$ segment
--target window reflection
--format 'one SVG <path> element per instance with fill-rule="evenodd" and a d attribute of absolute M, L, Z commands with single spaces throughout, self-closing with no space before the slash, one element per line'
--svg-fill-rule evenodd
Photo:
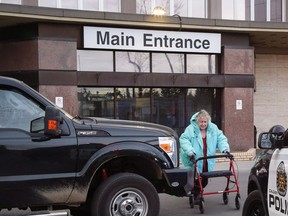
<path fill-rule="evenodd" d="M 177 88 L 128 88 L 78 88 L 79 116 L 92 116 L 110 118 L 129 120 L 135 120 L 155 123 L 164 125 L 172 128 L 180 135 L 189 123 L 192 115 L 201 109 L 206 109 L 211 114 L 212 120 L 215 121 L 216 105 L 216 90 L 214 89 L 201 88 L 197 89 Z"/>
<path fill-rule="evenodd" d="M 255 0 L 255 21 L 266 21 L 266 0 Z"/>
<path fill-rule="evenodd" d="M 271 0 L 271 21 L 281 22 L 282 20 L 282 0 Z"/>
<path fill-rule="evenodd" d="M 151 1 L 139 0 L 137 0 L 136 3 L 136 13 L 139 14 L 150 14 L 152 13 L 151 6 L 152 8 L 151 4 Z"/>
<path fill-rule="evenodd" d="M 192 1 L 190 0 L 174 0 L 174 5 L 172 5 L 170 0 L 155 0 L 154 3 L 151 3 L 151 1 L 140 0 L 136 0 L 136 13 L 139 14 L 152 14 L 155 7 L 160 7 L 164 9 L 165 11 L 165 15 L 171 15 L 177 14 L 181 16 L 188 16 L 188 1 Z"/>
<path fill-rule="evenodd" d="M 21 0 L 3 0 L 1 1 L 0 2 L 0 3 L 4 3 L 13 4 L 21 4 Z"/>
<path fill-rule="evenodd" d="M 271 21 L 282 22 L 282 7 L 286 5 L 286 1 L 280 0 L 269 0 L 271 4 L 267 5 L 267 0 L 253 0 L 254 5 L 256 10 L 251 13 L 251 0 L 221 0 L 221 9 L 211 12 L 211 3 L 213 0 L 206 1 L 194 0 L 155 0 L 151 1 L 143 0 L 136 0 L 136 9 L 134 3 L 129 10 L 138 14 L 152 14 L 153 10 L 156 6 L 163 7 L 167 16 L 172 16 L 176 14 L 182 17 L 212 18 L 215 16 L 223 19 L 246 20 L 267 21 L 267 9 L 270 9 Z M 124 4 L 121 5 L 121 0 L 39 0 L 32 4 L 44 7 L 63 8 L 97 11 L 104 11 L 122 13 L 121 8 Z M 23 2 L 20 0 L 0 0 L 0 3 L 30 5 L 33 3 Z"/>
<path fill-rule="evenodd" d="M 78 93 L 79 111 L 79 115 L 83 117 L 86 116 L 104 117 L 107 118 L 114 118 L 114 89 L 112 88 L 78 88 Z"/>
<path fill-rule="evenodd" d="M 141 52 L 115 51 L 115 60 L 113 55 L 113 51 L 107 51 L 77 50 L 77 67 L 78 71 L 89 71 L 112 72 L 114 71 L 114 62 L 116 72 L 141 72 L 150 73 L 150 67 L 152 67 L 152 73 L 189 73 L 187 74 L 195 73 L 214 74 L 218 73 L 218 62 L 217 55 L 194 54 L 170 53 L 157 53 Z M 150 54 L 152 56 L 150 62 Z"/>
<path fill-rule="evenodd" d="M 61 8 L 74 9 L 78 9 L 78 0 L 61 0 Z"/>
<path fill-rule="evenodd" d="M 187 55 L 187 73 L 197 73 L 214 74 L 218 72 L 217 69 L 216 55 L 198 55 L 194 54 L 192 55 Z"/>
<path fill-rule="evenodd" d="M 92 51 L 82 50 L 78 50 L 77 53 L 78 71 L 100 71 L 113 72 L 113 52 L 111 51 Z"/>
<path fill-rule="evenodd" d="M 163 8 L 165 12 L 166 15 L 169 15 L 170 13 L 170 0 L 155 0 L 155 6 L 158 6 Z"/>
<path fill-rule="evenodd" d="M 57 8 L 57 0 L 39 0 L 39 6 L 48 7 L 53 7 Z"/>
<path fill-rule="evenodd" d="M 184 73 L 184 54 L 180 54 L 160 53 L 153 53 L 152 56 L 152 71 L 156 73 Z"/>
<path fill-rule="evenodd" d="M 174 14 L 170 14 L 172 15 L 177 14 L 183 17 L 188 17 L 188 0 L 178 0 L 174 0 Z M 190 1 L 192 0 L 189 0 Z"/>
<path fill-rule="evenodd" d="M 121 1 L 117 0 L 80 0 L 82 1 L 76 0 L 39 0 L 39 6 L 49 7 L 53 7 L 57 8 L 58 7 L 62 8 L 75 9 L 80 9 L 98 11 L 117 12 L 121 12 Z M 14 0 L 15 2 L 19 2 L 19 5 L 21 0 Z M 6 0 L 10 3 L 12 1 L 10 0 Z M 4 0 L 1 1 L 4 3 Z"/>
<path fill-rule="evenodd" d="M 113 12 L 121 12 L 121 1 L 117 0 L 105 0 L 105 1 L 103 0 L 104 7 L 104 11 Z"/>
<path fill-rule="evenodd" d="M 117 98 L 116 99 L 116 109 L 117 117 L 115 118 L 123 119 L 134 120 L 150 122 L 150 88 L 117 88 L 116 91 Z"/>
<path fill-rule="evenodd" d="M 89 10 L 98 11 L 99 9 L 99 0 L 83 0 L 83 9 L 85 10 Z"/>
<path fill-rule="evenodd" d="M 149 68 L 150 62 L 149 57 L 149 53 L 135 52 L 116 52 L 116 71 L 121 72 L 149 72 Z"/>
<path fill-rule="evenodd" d="M 191 17 L 202 18 L 207 18 L 206 12 L 206 8 L 207 6 L 205 1 L 193 0 L 191 0 Z"/>
<path fill-rule="evenodd" d="M 184 112 L 184 97 L 185 89 L 177 88 L 154 88 L 152 91 L 152 99 L 153 103 L 152 105 L 153 115 L 152 119 L 154 123 L 160 124 L 171 127 L 172 128 L 176 130 L 180 129 L 179 128 L 184 126 L 184 120 L 183 116 Z"/>
<path fill-rule="evenodd" d="M 186 122 L 189 123 L 192 116 L 194 114 L 200 110 L 203 109 L 207 110 L 211 116 L 213 122 L 214 120 L 215 122 L 216 114 L 216 108 L 215 110 L 216 104 L 216 90 L 214 89 L 210 89 L 204 88 L 192 89 L 192 88 L 187 90 L 186 101 Z"/>

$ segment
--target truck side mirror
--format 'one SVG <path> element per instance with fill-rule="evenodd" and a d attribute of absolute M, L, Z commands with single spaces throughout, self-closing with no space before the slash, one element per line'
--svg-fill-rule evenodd
<path fill-rule="evenodd" d="M 283 141 L 282 134 L 277 133 L 265 132 L 260 134 L 258 140 L 258 144 L 259 148 L 263 149 L 267 149 L 282 148 L 283 144 Z"/>
<path fill-rule="evenodd" d="M 60 126 L 61 118 L 59 109 L 56 108 L 51 106 L 47 106 L 45 111 L 44 126 L 44 134 L 51 137 L 56 137 L 60 136 L 61 132 Z"/>
<path fill-rule="evenodd" d="M 259 148 L 264 149 L 270 149 L 274 147 L 274 144 L 277 139 L 277 135 L 278 134 L 274 133 L 265 132 L 260 134 L 258 140 L 258 144 Z"/>

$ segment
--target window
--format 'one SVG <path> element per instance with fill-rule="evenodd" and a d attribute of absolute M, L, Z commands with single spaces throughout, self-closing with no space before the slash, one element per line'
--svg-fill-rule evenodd
<path fill-rule="evenodd" d="M 0 0 L 0 3 L 15 4 L 21 4 L 21 0 Z"/>
<path fill-rule="evenodd" d="M 48 7 L 50 7 L 57 8 L 58 4 L 57 6 L 57 0 L 39 0 L 39 6 Z"/>
<path fill-rule="evenodd" d="M 142 73 L 140 72 L 151 73 L 150 68 L 152 69 L 152 73 L 176 73 L 180 74 L 189 73 L 187 74 L 195 73 L 214 74 L 218 73 L 218 56 L 214 54 L 195 54 L 173 53 L 162 53 L 140 52 L 118 51 L 107 51 L 85 50 L 77 50 L 77 61 L 78 63 L 77 67 L 78 71 L 110 72 L 131 72 Z"/>
<path fill-rule="evenodd" d="M 266 7 L 267 5 L 266 0 L 255 0 L 255 21 L 266 21 Z"/>
<path fill-rule="evenodd" d="M 188 6 L 188 1 L 192 1 L 190 0 L 174 0 L 174 10 L 173 14 L 170 14 L 171 16 L 175 14 L 179 14 L 177 15 L 184 17 L 188 17 L 188 11 L 189 13 Z"/>
<path fill-rule="evenodd" d="M 162 53 L 153 53 L 152 56 L 152 72 L 155 73 L 184 73 L 184 54 L 180 54 Z"/>
<path fill-rule="evenodd" d="M 150 72 L 150 64 L 149 53 L 139 52 L 116 52 L 116 71 L 121 72 Z"/>
<path fill-rule="evenodd" d="M 187 90 L 186 99 L 186 122 L 189 123 L 191 118 L 194 113 L 202 109 L 204 109 L 208 111 L 211 116 L 213 122 L 217 121 L 216 120 L 216 90 L 214 89 L 201 88 L 193 89 L 192 88 Z"/>
<path fill-rule="evenodd" d="M 92 116 L 110 118 L 114 118 L 114 89 L 112 88 L 79 88 L 78 90 L 79 112 L 80 116 Z"/>
<path fill-rule="evenodd" d="M 99 9 L 99 0 L 82 0 L 83 2 L 83 9 L 86 10 L 98 11 Z"/>
<path fill-rule="evenodd" d="M 151 1 L 139 0 L 137 0 L 136 5 L 136 13 L 139 14 L 151 14 L 152 12 L 152 8 Z"/>
<path fill-rule="evenodd" d="M 168 15 L 170 14 L 170 0 L 154 0 L 155 2 L 155 6 L 157 6 L 163 8 L 165 10 L 165 14 Z M 153 7 L 152 10 L 154 9 Z"/>
<path fill-rule="evenodd" d="M 151 114 L 150 110 L 150 88 L 118 88 L 114 91 L 116 91 L 116 118 L 119 119 L 134 120 L 150 122 L 150 118 Z"/>
<path fill-rule="evenodd" d="M 41 117 L 45 117 L 45 113 L 44 109 L 40 107 L 40 105 L 36 103 L 15 89 L 7 89 L 1 86 L 0 91 L 0 128 L 15 128 L 24 130 L 30 132 L 30 126 L 31 120 Z"/>
<path fill-rule="evenodd" d="M 187 73 L 197 73 L 214 74 L 218 72 L 217 67 L 216 55 L 198 55 L 196 54 L 190 55 L 191 54 L 187 55 Z"/>
<path fill-rule="evenodd" d="M 282 20 L 282 0 L 271 0 L 271 21 L 281 22 Z"/>
<path fill-rule="evenodd" d="M 153 115 L 152 119 L 154 123 L 162 124 L 163 125 L 168 126 L 176 130 L 180 128 L 179 125 L 180 121 L 181 122 L 183 127 L 184 125 L 183 117 L 184 111 L 184 98 L 186 89 L 182 88 L 154 88 L 152 91 L 153 111 Z"/>
<path fill-rule="evenodd" d="M 191 0 L 191 17 L 201 18 L 205 18 L 207 17 L 206 14 L 206 6 L 207 8 L 206 2 L 205 0 L 201 1 L 195 0 Z"/>
<path fill-rule="evenodd" d="M 78 9 L 78 0 L 61 0 L 61 8 L 74 9 Z"/>
<path fill-rule="evenodd" d="M 111 51 L 93 51 L 79 50 L 77 51 L 78 71 L 98 71 L 113 72 L 113 52 Z"/>
<path fill-rule="evenodd" d="M 136 120 L 160 124 L 171 127 L 180 135 L 189 123 L 192 115 L 201 109 L 206 109 L 211 115 L 213 121 L 216 122 L 216 89 L 200 88 L 191 89 L 183 88 L 133 88 L 129 87 L 119 88 L 104 88 L 92 87 L 90 88 L 78 88 L 79 115 L 83 117 L 88 116 L 92 116 L 110 118 L 128 120 Z"/>
<path fill-rule="evenodd" d="M 104 5 L 103 11 L 112 12 L 121 12 L 121 1 L 119 0 L 105 0 L 105 1 L 103 0 L 103 5 L 104 3 L 103 7 Z"/>
<path fill-rule="evenodd" d="M 121 0 L 39 0 L 39 6 L 49 7 L 60 8 L 85 10 L 100 11 L 117 12 L 121 12 Z M 21 1 L 19 0 L 13 0 L 16 1 Z"/>

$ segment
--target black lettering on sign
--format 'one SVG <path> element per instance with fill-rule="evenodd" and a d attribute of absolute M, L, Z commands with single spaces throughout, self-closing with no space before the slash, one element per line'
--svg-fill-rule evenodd
<path fill-rule="evenodd" d="M 184 38 L 186 39 L 181 38 L 177 38 L 169 37 L 166 34 L 162 37 L 154 37 L 153 34 L 144 34 L 143 37 L 143 43 L 144 47 L 148 47 L 163 48 L 163 47 L 168 48 L 174 48 L 181 49 L 185 48 L 192 49 L 209 49 L 210 47 L 210 41 L 206 39 L 205 40 L 197 39 L 193 40 L 189 38 Z"/>
<path fill-rule="evenodd" d="M 96 42 L 97 44 L 106 45 L 114 45 L 131 46 L 135 46 L 135 38 L 132 36 L 128 36 L 123 32 L 121 32 L 121 35 L 110 35 L 110 33 L 108 32 L 104 32 L 104 36 L 101 31 L 97 31 L 96 36 Z"/>

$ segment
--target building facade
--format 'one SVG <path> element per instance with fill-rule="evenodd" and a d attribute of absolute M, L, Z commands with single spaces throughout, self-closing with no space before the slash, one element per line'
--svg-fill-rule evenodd
<path fill-rule="evenodd" d="M 206 109 L 211 113 L 212 119 L 226 134 L 233 150 L 245 151 L 255 146 L 255 127 L 258 133 L 269 129 L 272 124 L 281 124 L 285 127 L 286 101 L 284 94 L 280 90 L 284 90 L 287 77 L 287 46 L 286 1 L 261 1 L 253 0 L 245 1 L 205 0 L 201 1 L 175 0 L 165 1 L 107 0 L 41 0 L 37 1 L 27 0 L 0 0 L 0 74 L 17 78 L 27 83 L 61 107 L 73 115 L 88 116 L 146 121 L 167 125 L 181 134 L 188 124 L 192 114 L 201 109 Z M 151 14 L 156 6 L 162 7 L 167 13 L 163 16 L 156 16 Z M 264 12 L 266 16 L 259 16 Z"/>

